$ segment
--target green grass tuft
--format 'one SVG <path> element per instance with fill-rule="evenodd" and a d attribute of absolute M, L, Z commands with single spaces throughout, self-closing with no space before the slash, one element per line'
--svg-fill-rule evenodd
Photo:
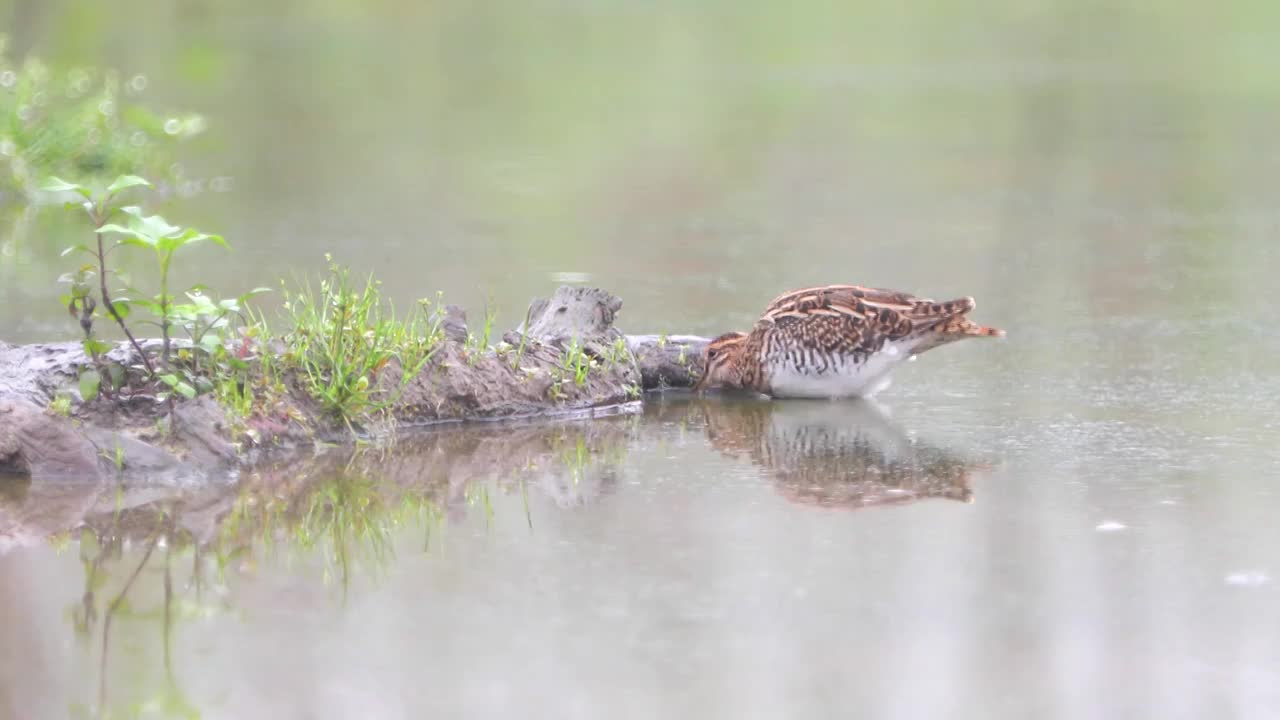
<path fill-rule="evenodd" d="M 405 321 L 396 318 L 393 307 L 381 297 L 379 282 L 369 276 L 361 288 L 351 280 L 349 269 L 331 263 L 328 276 L 320 281 L 318 292 L 306 281 L 298 291 L 285 291 L 284 309 L 290 326 L 284 338 L 287 350 L 283 361 L 299 368 L 307 390 L 327 414 L 353 428 L 362 425 L 392 404 L 410 381 L 421 371 L 443 342 L 442 314 L 431 310 L 431 303 L 423 301 Z M 399 387 L 387 392 L 377 380 L 394 360 L 400 367 Z"/>

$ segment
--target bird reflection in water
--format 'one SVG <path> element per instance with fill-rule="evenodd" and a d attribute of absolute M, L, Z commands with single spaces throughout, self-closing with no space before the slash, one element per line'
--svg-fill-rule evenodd
<path fill-rule="evenodd" d="M 723 396 L 671 404 L 670 412 L 683 403 L 690 419 L 703 421 L 709 444 L 728 457 L 748 459 L 771 477 L 779 494 L 791 502 L 835 509 L 855 509 L 872 506 L 907 503 L 927 498 L 943 498 L 972 503 L 971 475 L 990 466 L 966 460 L 951 452 L 910 438 L 871 402 L 777 401 Z"/>

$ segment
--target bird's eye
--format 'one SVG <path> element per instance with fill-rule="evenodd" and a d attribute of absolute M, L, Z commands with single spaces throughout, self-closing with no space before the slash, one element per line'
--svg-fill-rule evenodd
<path fill-rule="evenodd" d="M 709 349 L 707 352 L 707 360 L 713 360 L 717 355 L 718 351 L 715 349 Z"/>

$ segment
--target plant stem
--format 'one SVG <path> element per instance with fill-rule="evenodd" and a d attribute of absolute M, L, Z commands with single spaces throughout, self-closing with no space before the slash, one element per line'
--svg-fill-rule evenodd
<path fill-rule="evenodd" d="M 169 297 L 167 290 L 168 258 L 164 258 L 161 263 L 160 301 L 161 313 L 162 357 L 166 371 L 171 371 L 171 358 Z"/>
<path fill-rule="evenodd" d="M 173 594 L 171 568 L 172 544 L 167 543 L 165 552 L 164 575 L 164 621 L 163 626 L 164 664 L 167 678 L 171 683 L 173 680 L 173 674 L 171 652 L 172 641 L 171 637 Z"/>
<path fill-rule="evenodd" d="M 116 309 L 107 290 L 105 256 L 103 245 L 102 233 L 95 230 L 97 245 L 97 255 L 99 263 L 100 290 L 104 304 L 110 314 L 120 327 L 135 350 L 139 355 L 150 376 L 154 377 L 156 372 L 147 355 L 133 335 Z M 98 228 L 104 223 L 105 218 L 97 223 Z"/>
<path fill-rule="evenodd" d="M 104 615 L 103 637 L 101 651 L 100 679 L 99 688 L 99 710 L 106 707 L 107 681 L 107 667 L 111 626 L 114 616 L 151 556 L 159 540 L 159 531 L 152 538 L 141 560 L 130 575 L 121 591 L 110 603 Z"/>

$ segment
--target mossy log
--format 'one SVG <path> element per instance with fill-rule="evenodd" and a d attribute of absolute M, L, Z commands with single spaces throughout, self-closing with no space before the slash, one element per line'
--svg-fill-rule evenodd
<path fill-rule="evenodd" d="M 28 475 L 34 479 L 104 480 L 126 476 L 161 481 L 212 479 L 322 442 L 335 443 L 391 437 L 412 428 L 445 423 L 566 415 L 592 416 L 636 411 L 640 390 L 689 387 L 701 371 L 701 355 L 707 339 L 691 336 L 625 335 L 613 325 L 623 303 L 615 296 L 596 288 L 561 287 L 549 298 L 534 300 L 526 316 L 527 325 L 505 334 L 498 350 L 469 347 L 465 313 L 450 307 L 441 344 L 423 370 L 402 386 L 398 364 L 391 362 L 374 381 L 391 402 L 387 410 L 357 427 L 326 416 L 297 382 L 285 383 L 290 389 L 275 407 L 233 420 L 208 396 L 177 402 L 171 419 L 164 404 L 145 394 L 83 402 L 78 390 L 78 375 L 93 363 L 77 342 L 18 345 L 0 343 L 0 474 Z M 106 354 L 110 360 L 127 366 L 139 361 L 130 345 L 120 342 Z M 579 350 L 590 366 L 586 372 L 573 374 L 566 364 L 566 357 Z M 50 409 L 59 396 L 70 399 L 69 415 L 59 415 Z M 143 342 L 149 352 L 159 341 Z"/>

